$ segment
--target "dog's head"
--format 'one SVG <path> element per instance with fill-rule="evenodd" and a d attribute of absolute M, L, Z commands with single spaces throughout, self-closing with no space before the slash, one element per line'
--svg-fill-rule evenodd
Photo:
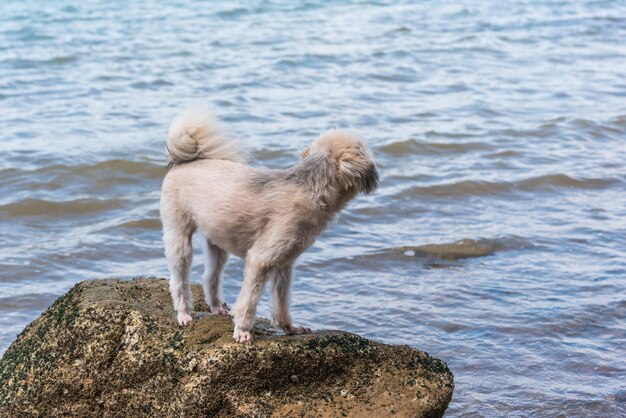
<path fill-rule="evenodd" d="M 343 190 L 369 194 L 374 193 L 379 183 L 379 175 L 371 153 L 365 141 L 353 134 L 336 129 L 331 129 L 324 133 L 308 148 L 302 153 L 301 158 L 305 159 L 311 154 L 321 154 L 331 162 L 336 173 L 336 178 L 339 185 Z"/>

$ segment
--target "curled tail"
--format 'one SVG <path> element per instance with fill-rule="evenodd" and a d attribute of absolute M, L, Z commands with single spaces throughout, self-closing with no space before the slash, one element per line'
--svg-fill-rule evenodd
<path fill-rule="evenodd" d="M 244 156 L 240 151 L 237 141 L 220 128 L 215 116 L 206 110 L 194 108 L 182 113 L 171 123 L 166 145 L 170 166 L 200 159 L 214 159 L 229 160 L 239 162 L 244 160 Z"/>

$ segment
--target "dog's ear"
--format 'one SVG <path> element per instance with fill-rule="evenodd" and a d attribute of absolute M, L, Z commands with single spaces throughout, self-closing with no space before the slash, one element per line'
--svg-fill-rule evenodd
<path fill-rule="evenodd" d="M 302 160 L 306 158 L 310 153 L 311 149 L 311 147 L 307 147 L 301 154 L 300 156 L 300 160 Z"/>
<path fill-rule="evenodd" d="M 339 181 L 345 189 L 354 188 L 358 193 L 370 194 L 374 193 L 379 183 L 379 175 L 375 164 L 368 151 L 361 147 L 353 148 L 343 149 L 337 157 L 337 166 Z"/>

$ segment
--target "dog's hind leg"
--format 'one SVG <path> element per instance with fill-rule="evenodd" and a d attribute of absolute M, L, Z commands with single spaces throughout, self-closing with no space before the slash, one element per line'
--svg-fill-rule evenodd
<path fill-rule="evenodd" d="M 221 276 L 228 257 L 228 253 L 212 243 L 208 239 L 203 239 L 203 250 L 205 257 L 205 271 L 203 275 L 203 286 L 206 303 L 209 305 L 212 314 L 221 315 L 229 315 L 228 311 L 224 306 L 221 287 Z"/>
<path fill-rule="evenodd" d="M 294 327 L 292 321 L 289 311 L 290 290 L 292 277 L 292 263 L 273 269 L 271 276 L 272 304 L 272 315 L 274 324 L 284 330 L 285 334 L 289 335 L 310 333 L 311 329 L 304 327 Z"/>
<path fill-rule="evenodd" d="M 246 258 L 245 263 L 244 281 L 236 302 L 232 309 L 235 325 L 233 339 L 238 342 L 246 344 L 250 344 L 252 340 L 252 330 L 254 325 L 257 305 L 262 295 L 265 283 L 268 276 L 268 269 L 261 260 L 249 252 Z"/>
<path fill-rule="evenodd" d="M 190 278 L 190 272 L 193 252 L 191 239 L 192 239 L 193 228 L 179 220 L 174 222 L 168 223 L 164 218 L 164 238 L 165 252 L 171 274 L 170 279 L 170 291 L 179 324 L 185 325 L 192 320 L 191 313 L 193 303 L 192 298 Z"/>

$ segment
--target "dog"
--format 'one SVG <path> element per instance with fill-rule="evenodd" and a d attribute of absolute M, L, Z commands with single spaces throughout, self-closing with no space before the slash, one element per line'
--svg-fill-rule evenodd
<path fill-rule="evenodd" d="M 233 339 L 238 343 L 251 344 L 257 304 L 267 281 L 271 284 L 273 323 L 289 335 L 311 333 L 310 328 L 294 326 L 289 311 L 289 299 L 293 265 L 297 257 L 310 246 L 337 213 L 359 193 L 374 194 L 379 182 L 377 168 L 366 142 L 354 134 L 333 128 L 322 134 L 301 154 L 298 164 L 283 170 L 262 170 L 248 166 L 237 142 L 220 127 L 212 113 L 197 108 L 181 114 L 170 127 L 166 146 L 170 168 L 163 182 L 160 207 L 165 252 L 170 272 L 170 291 L 179 324 L 186 325 L 192 320 L 192 296 L 190 282 L 192 255 L 192 235 L 196 230 L 202 234 L 205 259 L 203 286 L 206 301 L 212 314 L 229 315 L 221 293 L 221 275 L 230 252 L 245 260 L 243 284 L 232 310 L 234 325 Z"/>

